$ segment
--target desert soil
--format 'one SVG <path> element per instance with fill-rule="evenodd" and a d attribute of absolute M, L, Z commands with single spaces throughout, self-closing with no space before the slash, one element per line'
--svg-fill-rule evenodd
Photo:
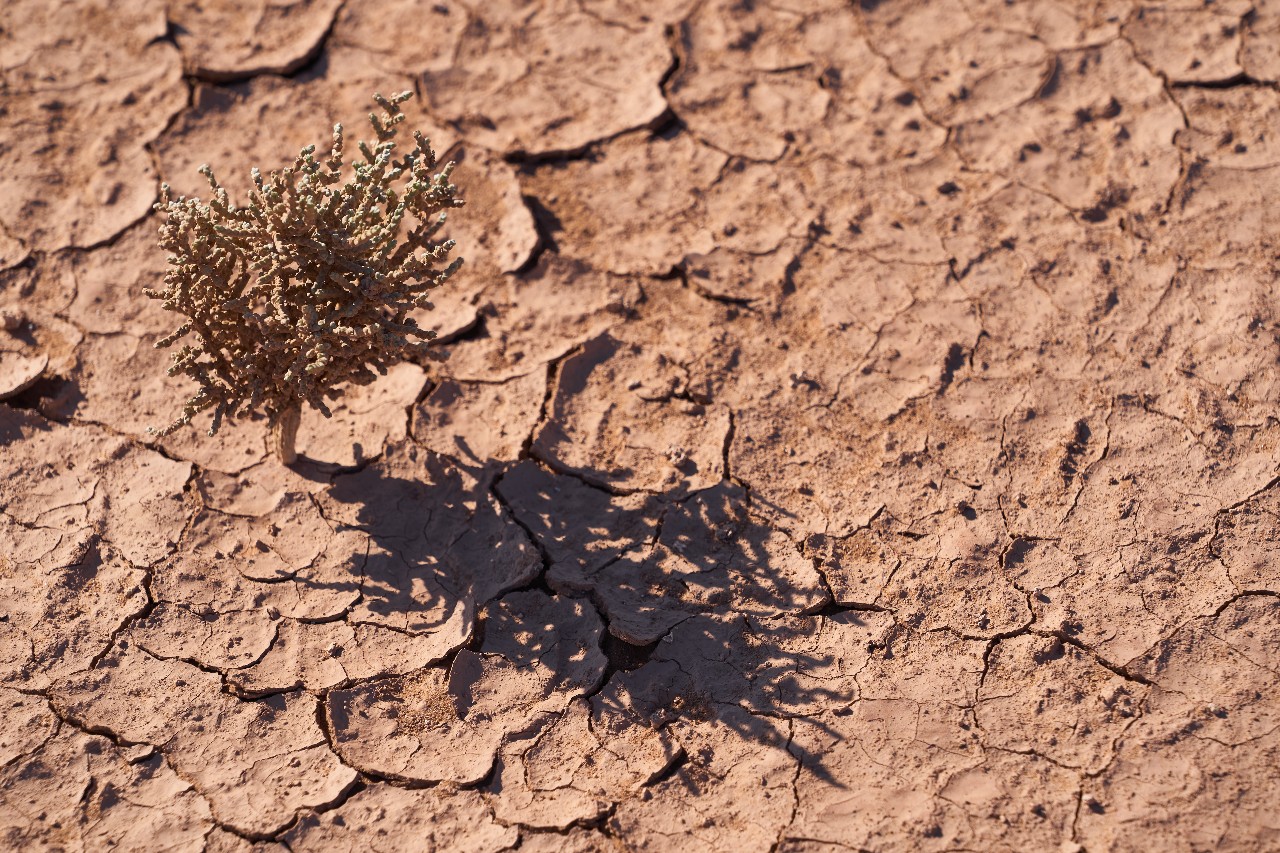
<path fill-rule="evenodd" d="M 6 0 L 0 23 L 0 842 L 7 849 L 598 851 L 1280 850 L 1280 808 L 1280 4 L 1273 0 L 880 0 L 547 0 L 218 0 Z M 161 179 L 187 195 L 207 191 L 196 168 L 210 162 L 234 193 L 342 123 L 358 132 L 372 92 L 417 91 L 409 114 L 450 160 L 469 203 L 449 227 L 467 264 L 424 319 L 439 330 L 447 363 L 407 364 L 344 397 L 332 420 L 308 413 L 294 470 L 267 456 L 261 420 L 153 439 L 191 390 L 151 345 L 178 322 L 142 293 L 165 273 L 152 205 Z"/>

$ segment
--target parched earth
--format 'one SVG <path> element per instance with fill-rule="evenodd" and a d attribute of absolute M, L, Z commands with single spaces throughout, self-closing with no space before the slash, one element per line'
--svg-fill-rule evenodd
<path fill-rule="evenodd" d="M 442 0 L 6 1 L 0 23 L 0 845 L 6 849 L 600 851 L 1280 850 L 1280 4 L 1273 0 L 860 0 Z M 151 345 L 177 323 L 142 293 L 165 273 L 152 205 L 159 181 L 198 195 L 206 161 L 235 192 L 341 122 L 358 129 L 372 92 L 417 91 L 412 120 L 457 167 L 468 205 L 449 227 L 468 263 L 426 317 L 451 357 L 442 365 L 406 364 L 301 427 L 301 463 L 287 470 L 266 454 L 261 420 L 153 439 L 190 390 Z"/>

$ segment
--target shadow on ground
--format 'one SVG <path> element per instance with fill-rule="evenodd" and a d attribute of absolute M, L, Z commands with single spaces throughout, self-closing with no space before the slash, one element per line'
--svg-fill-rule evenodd
<path fill-rule="evenodd" d="M 829 649 L 849 649 L 849 642 L 830 643 L 830 632 L 867 635 L 860 645 L 869 655 L 884 628 L 878 613 L 834 612 L 823 579 L 789 539 L 752 518 L 748 492 L 730 481 L 691 495 L 611 494 L 573 476 L 554 473 L 532 461 L 470 469 L 410 444 L 401 444 L 360 472 L 339 475 L 319 500 L 338 531 L 355 528 L 369 535 L 369 555 L 360 568 L 360 598 L 347 620 L 369 620 L 413 634 L 437 630 L 459 611 L 476 618 L 463 649 L 447 660 L 377 685 L 377 697 L 357 683 L 329 699 L 341 754 L 367 771 L 410 780 L 436 781 L 407 769 L 386 753 L 343 748 L 345 728 L 359 729 L 372 714 L 413 721 L 415 740 L 435 729 L 495 727 L 494 747 L 536 735 L 580 696 L 593 701 L 594 715 L 626 719 L 630 725 L 677 732 L 686 725 L 722 725 L 742 740 L 782 751 L 790 745 L 789 719 L 848 707 L 858 697 L 855 677 L 867 655 L 849 661 Z M 482 695 L 496 692 L 534 714 L 487 706 Z M 821 758 L 791 751 L 821 773 Z M 383 737 L 404 735 L 392 720 Z M 559 646 L 582 646 L 570 655 Z"/>

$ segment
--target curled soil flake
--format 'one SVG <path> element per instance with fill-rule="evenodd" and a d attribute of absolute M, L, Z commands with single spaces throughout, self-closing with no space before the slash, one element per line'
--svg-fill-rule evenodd
<path fill-rule="evenodd" d="M 169 5 L 168 14 L 175 31 L 175 40 L 184 57 L 188 72 L 206 80 L 228 80 L 248 78 L 266 73 L 289 74 L 308 62 L 319 50 L 342 0 L 221 0 L 196 2 L 180 0 Z"/>
<path fill-rule="evenodd" d="M 344 766 L 328 748 L 316 719 L 315 699 L 303 693 L 281 694 L 259 702 L 244 702 L 222 692 L 220 678 L 178 661 L 159 661 L 138 648 L 121 646 L 113 650 L 93 669 L 62 681 L 53 690 L 55 704 L 66 714 L 87 726 L 106 728 L 129 742 L 161 746 L 169 763 L 207 799 L 217 819 L 243 833 L 268 836 L 290 823 L 298 809 L 333 802 L 355 781 L 356 771 Z"/>
<path fill-rule="evenodd" d="M 469 20 L 469 9 L 464 3 L 450 0 L 425 6 L 418 0 L 383 0 L 377 4 L 343 3 L 337 15 L 328 44 L 365 59 L 386 72 L 414 75 L 427 71 L 443 71 L 451 65 L 463 32 Z M 406 38 L 405 27 L 408 20 L 413 22 L 413 37 Z"/>
<path fill-rule="evenodd" d="M 342 397 L 332 405 L 332 416 L 326 419 L 316 410 L 308 408 L 303 414 L 297 437 L 297 449 L 300 454 L 314 461 L 341 467 L 355 467 L 381 454 L 388 444 L 401 440 L 406 436 L 408 421 L 404 411 L 418 399 L 427 384 L 426 372 L 420 367 L 406 362 L 389 367 L 386 375 L 370 385 L 344 387 Z"/>
<path fill-rule="evenodd" d="M 17 353 L 0 351 L 0 401 L 15 396 L 29 389 L 40 379 L 48 365 L 48 357 L 44 355 L 25 356 Z"/>
<path fill-rule="evenodd" d="M 658 84 L 672 62 L 659 24 L 649 23 L 630 29 L 610 23 L 565 0 L 535 6 L 522 0 L 506 0 L 502 2 L 460 3 L 441 18 L 447 33 L 453 15 L 467 15 L 468 23 L 449 63 L 423 69 L 424 90 L 433 112 L 460 127 L 467 137 L 495 151 L 536 154 L 572 151 L 655 121 L 667 108 Z M 621 40 L 628 46 L 621 55 L 615 48 Z"/>
<path fill-rule="evenodd" d="M 559 255 L 544 252 L 538 265 L 524 276 L 507 280 L 488 294 L 481 307 L 478 331 L 448 347 L 449 359 L 441 369 L 458 381 L 499 382 L 525 376 L 569 353 L 582 344 L 621 323 L 642 296 L 638 283 L 630 278 L 613 277 L 579 261 L 568 260 Z"/>
<path fill-rule="evenodd" d="M 511 741 L 501 752 L 493 785 L 495 791 L 492 800 L 497 818 L 530 827 L 564 830 L 575 822 L 594 821 L 606 813 L 612 803 L 633 796 L 677 759 L 680 748 L 666 732 L 650 729 L 596 697 L 591 700 L 575 699 L 564 714 L 532 738 Z"/>
<path fill-rule="evenodd" d="M 538 212 L 559 251 L 572 258 L 590 258 L 596 267 L 616 273 L 666 274 L 688 252 L 709 252 L 716 244 L 705 226 L 705 194 L 718 179 L 728 160 L 724 154 L 695 141 L 690 134 L 648 136 L 627 136 L 607 146 L 601 156 L 539 166 L 524 184 L 546 210 Z"/>
<path fill-rule="evenodd" d="M 488 775 L 502 742 L 546 715 L 558 713 L 574 698 L 594 687 L 604 669 L 604 658 L 598 647 L 602 625 L 594 610 L 580 600 L 554 598 L 534 591 L 510 594 L 491 607 L 480 652 L 460 651 L 448 668 L 426 669 L 401 677 L 330 692 L 326 712 L 340 755 L 355 767 L 402 780 L 472 784 Z"/>
<path fill-rule="evenodd" d="M 458 459 L 465 464 L 482 465 L 494 461 L 512 462 L 518 459 L 539 418 L 548 380 L 548 370 L 540 365 L 529 374 L 500 383 L 462 382 L 450 379 L 443 380 L 414 408 L 412 429 L 414 438 L 418 443 L 439 454 Z"/>
<path fill-rule="evenodd" d="M 480 147 L 463 145 L 445 149 L 441 141 L 442 161 L 458 163 L 455 176 L 467 205 L 465 214 L 448 223 L 443 232 L 466 249 L 466 264 L 448 289 L 467 288 L 474 269 L 477 277 L 492 277 L 499 273 L 513 273 L 524 266 L 540 243 L 534 219 L 522 195 L 522 188 L 516 170 L 500 158 Z"/>
<path fill-rule="evenodd" d="M 717 404 L 707 405 L 680 398 L 685 392 L 685 371 L 662 353 L 625 344 L 605 334 L 589 343 L 562 365 L 557 377 L 557 386 L 546 421 L 534 438 L 533 452 L 556 468 L 572 472 L 599 486 L 627 491 L 695 491 L 709 487 L 724 478 L 723 447 L 729 428 L 729 409 Z M 674 446 L 684 451 L 675 457 L 668 450 Z M 618 401 L 620 387 L 625 395 Z"/>
<path fill-rule="evenodd" d="M 271 646 L 259 661 L 241 671 L 229 674 L 228 679 L 244 695 L 265 694 L 302 687 L 312 690 L 321 690 L 356 680 L 409 672 L 440 661 L 467 641 L 472 627 L 472 615 L 458 604 L 443 623 L 436 625 L 428 632 L 409 634 L 376 624 L 340 622 L 315 623 L 286 618 L 280 623 Z"/>

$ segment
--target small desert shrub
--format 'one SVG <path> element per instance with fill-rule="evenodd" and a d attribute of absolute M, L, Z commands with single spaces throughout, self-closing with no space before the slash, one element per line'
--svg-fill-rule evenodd
<path fill-rule="evenodd" d="M 303 402 L 330 416 L 327 401 L 339 397 L 341 383 L 367 384 L 402 359 L 436 356 L 428 346 L 436 332 L 420 328 L 409 313 L 430 306 L 427 295 L 458 269 L 462 259 L 446 260 L 455 243 L 433 239 L 445 220 L 445 211 L 463 205 L 450 179 L 453 163 L 432 175 L 437 160 L 426 139 L 414 131 L 415 147 L 397 158 L 393 139 L 404 117 L 399 105 L 411 96 L 407 92 L 389 99 L 374 95 L 383 115 L 369 114 L 377 143 L 360 142 L 350 179 L 342 183 L 344 140 L 341 124 L 334 127 L 331 154 L 321 162 L 314 157 L 315 145 L 303 149 L 292 166 L 264 177 L 254 168 L 247 206 L 234 205 L 207 165 L 200 170 L 211 186 L 212 200 L 171 198 L 166 184 L 156 208 L 166 214 L 159 244 L 171 253 L 163 290 L 146 292 L 187 320 L 155 346 L 164 348 L 188 339 L 174 355 L 169 375 L 184 374 L 197 382 L 200 390 L 184 404 L 180 417 L 158 433 L 163 436 L 187 424 L 198 412 L 213 409 L 212 436 L 224 419 L 261 411 L 268 417 L 280 457 L 287 464 L 294 460 L 293 440 Z"/>

